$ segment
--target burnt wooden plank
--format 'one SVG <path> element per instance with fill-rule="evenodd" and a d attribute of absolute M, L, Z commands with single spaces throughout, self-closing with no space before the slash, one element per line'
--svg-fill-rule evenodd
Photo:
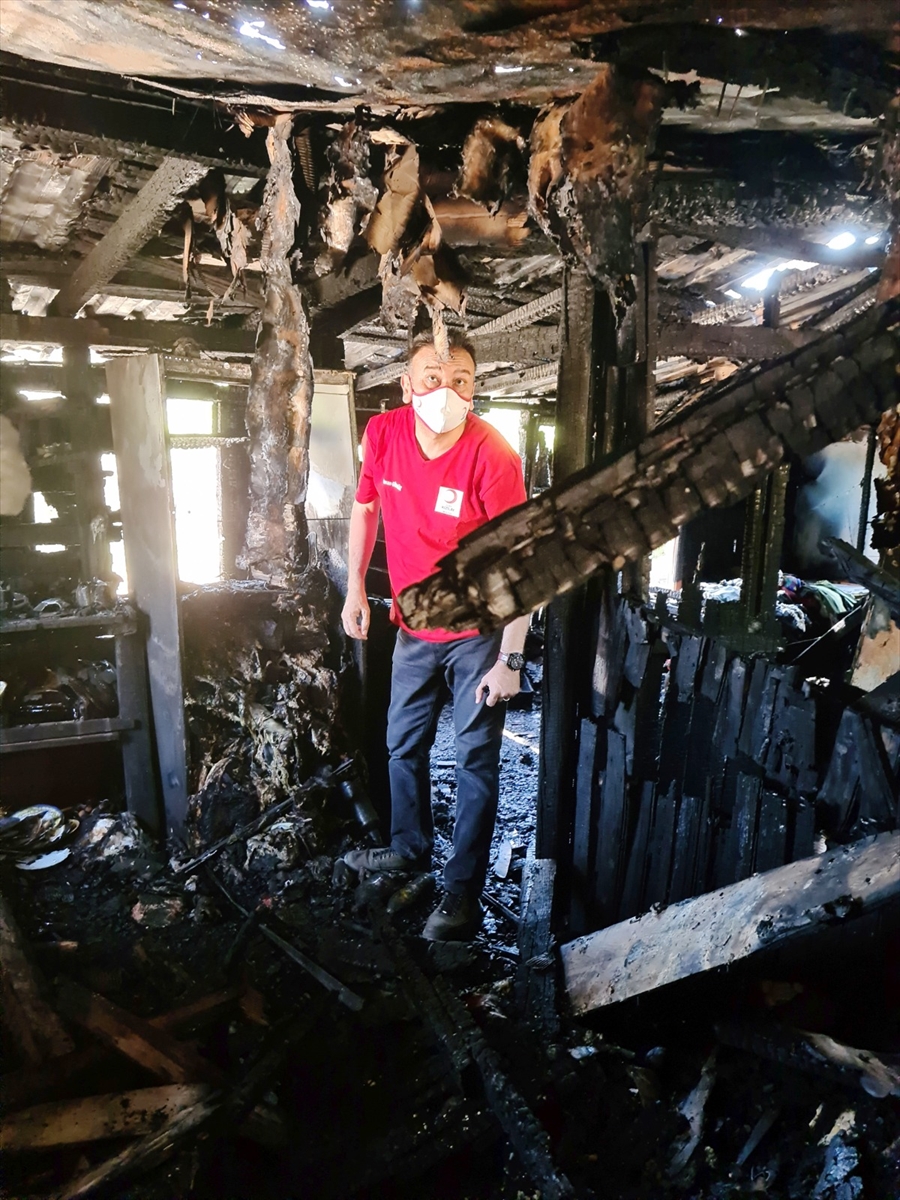
<path fill-rule="evenodd" d="M 752 871 L 760 800 L 761 782 L 758 778 L 742 774 L 738 779 L 736 800 L 732 824 L 732 842 L 729 858 L 730 883 L 746 878 Z"/>
<path fill-rule="evenodd" d="M 900 872 L 896 871 L 900 845 L 900 833 L 886 833 L 760 874 L 726 887 L 569 942 L 561 948 L 565 984 L 574 1013 L 580 1015 L 696 974 L 727 965 L 802 936 L 840 920 L 847 924 L 896 902 L 900 894 Z"/>
<path fill-rule="evenodd" d="M 783 796 L 769 790 L 762 790 L 760 796 L 758 819 L 758 828 L 753 866 L 755 872 L 767 871 L 784 864 L 787 856 L 788 818 L 787 803 Z"/>
<path fill-rule="evenodd" d="M 634 833 L 626 858 L 625 873 L 618 913 L 618 920 L 623 920 L 642 911 L 642 904 L 650 862 L 649 843 L 655 812 L 655 785 L 651 782 L 646 782 L 641 790 Z"/>
<path fill-rule="evenodd" d="M 701 798 L 686 792 L 681 798 L 678 809 L 673 852 L 671 877 L 667 899 L 671 903 L 683 899 L 692 894 L 693 890 L 697 845 L 703 804 Z"/>
<path fill-rule="evenodd" d="M 557 863 L 550 859 L 527 858 L 523 869 L 521 911 L 522 915 L 519 928 L 519 965 L 516 981 L 516 991 L 519 1007 L 529 1023 L 550 1037 L 558 1031 L 558 1016 L 556 1006 L 556 966 L 553 956 L 552 920 Z"/>
<path fill-rule="evenodd" d="M 642 904 L 644 909 L 652 905 L 665 902 L 670 878 L 676 816 L 676 806 L 674 788 L 670 788 L 667 792 L 661 792 L 658 784 L 652 828 L 649 841 L 648 862 L 645 888 Z"/>
<path fill-rule="evenodd" d="M 813 855 L 816 829 L 816 817 L 814 804 L 806 801 L 801 801 L 793 808 L 790 832 L 789 848 L 787 861 L 793 861 Z"/>
<path fill-rule="evenodd" d="M 825 777 L 817 797 L 818 802 L 828 814 L 828 827 L 831 832 L 840 833 L 846 829 L 853 817 L 859 797 L 860 777 L 859 750 L 857 740 L 857 724 L 854 711 L 846 709 L 841 717 Z"/>
<path fill-rule="evenodd" d="M 754 725 L 758 715 L 769 669 L 769 665 L 765 659 L 758 657 L 753 661 L 746 703 L 743 714 L 738 744 L 739 751 L 752 758 L 752 750 Z"/>
<path fill-rule="evenodd" d="M 573 929 L 584 930 L 588 928 L 588 913 L 590 905 L 590 871 L 593 863 L 595 822 L 594 813 L 597 779 L 598 742 L 602 736 L 605 743 L 605 730 L 599 730 L 595 721 L 585 717 L 580 724 L 578 765 L 575 786 L 575 814 L 573 826 L 570 920 Z"/>
<path fill-rule="evenodd" d="M 620 874 L 623 851 L 623 838 L 627 813 L 627 781 L 625 769 L 626 742 L 623 736 L 613 730 L 608 735 L 606 765 L 601 773 L 596 847 L 593 872 L 595 912 L 598 925 L 608 924 L 615 920 L 619 896 Z"/>

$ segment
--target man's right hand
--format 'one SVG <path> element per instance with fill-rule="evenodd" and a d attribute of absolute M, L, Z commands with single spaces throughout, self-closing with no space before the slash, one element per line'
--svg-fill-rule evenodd
<path fill-rule="evenodd" d="M 350 637 L 356 640 L 366 640 L 370 622 L 370 607 L 366 596 L 364 592 L 353 591 L 348 593 L 342 612 L 342 622 L 345 633 Z"/>

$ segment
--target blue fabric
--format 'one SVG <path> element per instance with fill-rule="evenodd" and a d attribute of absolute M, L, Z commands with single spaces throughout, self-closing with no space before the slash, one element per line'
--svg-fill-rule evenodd
<path fill-rule="evenodd" d="M 475 690 L 488 669 L 496 662 L 500 644 L 500 633 L 446 642 L 426 642 L 399 630 L 394 653 L 387 737 L 392 811 L 391 846 L 412 859 L 431 855 L 433 842 L 429 757 L 448 686 L 452 697 L 456 747 L 457 791 L 453 849 L 444 869 L 444 887 L 449 892 L 479 894 L 484 886 L 499 794 L 499 764 L 506 704 L 488 707 L 485 702 L 475 703 Z"/>

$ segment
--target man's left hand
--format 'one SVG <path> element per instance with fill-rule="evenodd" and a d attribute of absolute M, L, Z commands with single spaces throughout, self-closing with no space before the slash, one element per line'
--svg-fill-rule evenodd
<path fill-rule="evenodd" d="M 509 668 L 504 662 L 498 660 L 484 676 L 476 689 L 475 695 L 476 703 L 480 703 L 486 693 L 486 704 L 491 707 L 500 702 L 508 700 L 518 694 L 521 688 L 521 672 Z"/>

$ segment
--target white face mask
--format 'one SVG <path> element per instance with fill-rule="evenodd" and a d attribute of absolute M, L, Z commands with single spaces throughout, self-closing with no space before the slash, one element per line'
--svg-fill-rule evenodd
<path fill-rule="evenodd" d="M 422 394 L 412 392 L 412 404 L 416 413 L 435 434 L 445 433 L 457 428 L 465 419 L 471 407 L 471 402 L 462 397 L 454 389 L 444 386 Z"/>

